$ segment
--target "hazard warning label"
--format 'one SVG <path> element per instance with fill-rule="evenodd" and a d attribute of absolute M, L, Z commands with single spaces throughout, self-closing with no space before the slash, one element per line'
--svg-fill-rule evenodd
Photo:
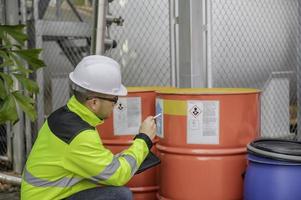
<path fill-rule="evenodd" d="M 114 135 L 135 135 L 138 133 L 141 122 L 141 98 L 139 97 L 123 97 L 118 100 L 117 104 L 114 109 L 113 113 L 113 117 Z"/>
<path fill-rule="evenodd" d="M 187 144 L 219 144 L 219 101 L 199 101 L 193 100 L 191 101 L 187 101 Z"/>

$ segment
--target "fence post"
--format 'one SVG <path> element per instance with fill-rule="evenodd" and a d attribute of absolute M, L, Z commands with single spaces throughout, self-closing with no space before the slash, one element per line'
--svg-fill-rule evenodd
<path fill-rule="evenodd" d="M 24 143 L 24 115 L 23 113 L 17 105 L 17 110 L 19 118 L 20 117 L 18 122 L 14 125 L 13 124 L 11 131 L 12 131 L 12 135 L 13 161 L 13 170 L 17 173 L 21 173 L 22 171 L 25 159 L 25 153 L 24 155 L 25 150 Z M 21 19 L 19 14 L 19 10 L 20 6 L 19 5 L 18 0 L 6 0 L 5 5 L 6 3 L 6 21 L 5 23 L 9 25 L 15 25 L 20 23 Z M 21 86 L 16 80 L 14 83 L 14 90 L 21 90 Z"/>

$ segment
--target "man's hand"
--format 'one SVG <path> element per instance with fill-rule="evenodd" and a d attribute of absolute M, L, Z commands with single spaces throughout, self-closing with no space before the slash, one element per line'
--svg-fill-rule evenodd
<path fill-rule="evenodd" d="M 148 116 L 142 123 L 139 130 L 139 133 L 143 133 L 147 135 L 148 135 L 148 137 L 152 140 L 156 135 L 156 126 L 155 121 L 153 117 L 154 116 Z"/>

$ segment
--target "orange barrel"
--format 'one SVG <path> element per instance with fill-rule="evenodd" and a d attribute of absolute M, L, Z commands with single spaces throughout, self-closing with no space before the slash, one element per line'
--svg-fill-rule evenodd
<path fill-rule="evenodd" d="M 138 133 L 140 124 L 147 116 L 155 114 L 155 101 L 156 95 L 155 90 L 160 89 L 160 87 L 129 87 L 128 90 L 128 95 L 125 97 L 120 97 L 111 117 L 105 121 L 105 123 L 97 127 L 101 137 L 103 144 L 115 154 L 127 148 L 132 144 L 134 135 Z M 127 185 L 133 192 L 135 200 L 152 200 L 156 199 L 156 194 L 158 191 L 157 171 L 157 167 L 154 167 L 134 176 L 131 180 Z M 156 153 L 155 145 L 152 149 L 153 152 Z"/>
<path fill-rule="evenodd" d="M 159 188 L 158 199 L 187 200 L 194 200 L 198 199 L 211 200 L 237 200 L 243 198 L 243 180 L 242 176 L 246 167 L 246 145 L 260 133 L 260 91 L 255 89 L 229 88 L 205 88 L 203 89 L 170 89 L 157 92 L 156 109 L 156 113 L 163 112 L 163 117 L 157 119 L 158 135 L 161 137 L 156 146 L 158 150 L 161 161 L 159 179 Z"/>

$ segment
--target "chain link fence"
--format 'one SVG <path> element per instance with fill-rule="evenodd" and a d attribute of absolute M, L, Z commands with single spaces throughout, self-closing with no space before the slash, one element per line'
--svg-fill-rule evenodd
<path fill-rule="evenodd" d="M 115 0 L 110 5 L 110 12 L 115 16 L 121 16 L 124 20 L 123 26 L 112 26 L 109 30 L 110 37 L 118 42 L 117 48 L 109 51 L 105 54 L 117 60 L 122 66 L 122 74 L 125 85 L 130 86 L 171 86 L 170 42 L 169 1 L 167 0 Z"/>
<path fill-rule="evenodd" d="M 68 76 L 83 56 L 89 55 L 90 51 L 90 36 L 88 30 L 85 36 L 82 30 L 85 27 L 91 27 L 92 21 L 92 8 L 89 1 L 80 1 L 58 0 L 56 1 L 39 1 L 39 20 L 46 25 L 36 26 L 36 28 L 43 29 L 42 34 L 42 40 L 43 58 L 47 66 L 44 70 L 43 79 L 44 77 L 44 109 L 45 117 L 58 108 L 65 104 L 70 96 Z M 71 30 L 65 31 L 61 29 L 64 28 L 71 28 Z"/>
<path fill-rule="evenodd" d="M 117 41 L 117 48 L 108 50 L 106 55 L 115 59 L 121 64 L 123 80 L 126 86 L 170 85 L 171 79 L 170 71 L 169 26 L 169 13 L 168 0 L 160 1 L 158 0 L 154 1 L 116 0 L 109 4 L 109 14 L 116 16 L 121 16 L 124 20 L 123 26 L 111 25 L 107 32 L 107 36 Z M 36 28 L 42 28 L 42 38 L 43 58 L 47 66 L 44 70 L 44 105 L 45 117 L 60 106 L 64 105 L 69 97 L 68 75 L 74 68 L 84 55 L 90 55 L 91 34 L 92 30 L 93 12 L 92 6 L 90 1 L 71 0 L 51 1 L 39 1 L 39 20 L 43 20 L 44 25 L 36 26 Z M 64 32 L 58 29 L 65 26 L 72 29 Z M 83 35 L 83 29 L 88 27 L 90 30 Z M 39 29 L 35 32 L 41 32 Z"/>
<path fill-rule="evenodd" d="M 297 57 L 300 56 L 297 51 L 298 27 L 300 20 L 300 16 L 298 12 L 299 0 L 256 0 L 252 1 L 244 0 L 212 0 L 210 5 L 211 37 L 211 58 L 213 83 L 213 87 L 252 87 L 262 89 L 261 119 L 262 135 L 269 137 L 281 137 L 295 135 L 290 133 L 296 133 L 297 109 L 297 81 L 296 77 L 297 67 Z"/>

